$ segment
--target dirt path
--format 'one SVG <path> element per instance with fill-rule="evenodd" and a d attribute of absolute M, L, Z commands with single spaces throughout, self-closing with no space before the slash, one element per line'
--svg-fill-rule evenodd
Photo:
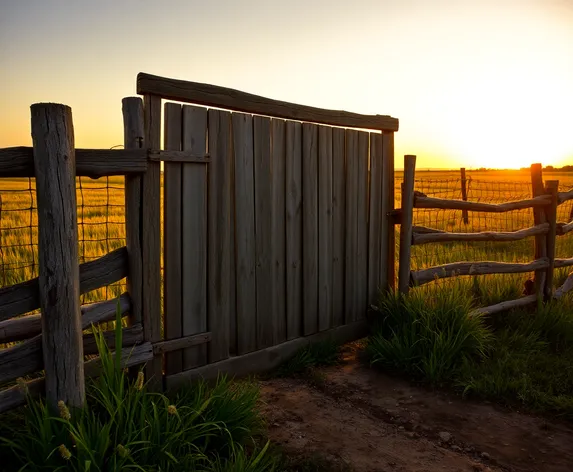
<path fill-rule="evenodd" d="M 290 456 L 305 458 L 319 457 L 330 464 L 326 470 L 427 472 L 434 471 L 466 471 L 573 472 L 573 426 L 500 409 L 491 405 L 464 401 L 458 397 L 413 387 L 409 383 L 366 368 L 357 361 L 354 346 L 345 349 L 343 366 L 318 370 L 311 380 L 293 379 L 273 379 L 262 382 L 263 410 L 268 422 L 270 438 L 281 445 Z"/>

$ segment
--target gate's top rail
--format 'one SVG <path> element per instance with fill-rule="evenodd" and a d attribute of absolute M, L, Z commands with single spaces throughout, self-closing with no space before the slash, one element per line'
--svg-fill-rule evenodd
<path fill-rule="evenodd" d="M 386 131 L 398 131 L 399 125 L 399 120 L 390 116 L 382 115 L 365 115 L 344 111 L 323 109 L 271 99 L 224 87 L 175 79 L 165 78 L 145 73 L 139 73 L 137 79 L 137 93 L 144 95 L 149 94 L 172 100 L 242 112 L 315 123 L 346 127 L 370 129 Z"/>

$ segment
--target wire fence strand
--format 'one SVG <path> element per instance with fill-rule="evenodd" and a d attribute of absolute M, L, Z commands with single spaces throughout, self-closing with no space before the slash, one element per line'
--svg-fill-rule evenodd
<path fill-rule="evenodd" d="M 0 287 L 7 287 L 33 278 L 38 276 L 38 222 L 35 178 L 2 178 L 0 189 Z M 125 245 L 125 234 L 124 177 L 106 177 L 95 180 L 85 177 L 76 177 L 76 188 L 78 229 L 78 248 L 79 264 L 91 261 Z M 111 299 L 117 296 L 125 289 L 126 283 L 125 279 L 117 283 L 82 295 L 81 300 L 82 304 Z"/>

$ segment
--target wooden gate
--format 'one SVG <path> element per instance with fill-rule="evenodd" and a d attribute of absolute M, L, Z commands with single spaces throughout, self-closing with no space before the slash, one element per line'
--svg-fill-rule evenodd
<path fill-rule="evenodd" d="M 164 150 L 157 153 L 157 167 L 149 169 L 140 186 L 143 207 L 140 238 L 142 258 L 142 310 L 146 336 L 159 348 L 148 372 L 159 377 L 163 353 L 167 388 L 195 376 L 211 377 L 222 371 L 238 375 L 270 369 L 306 343 L 329 337 L 345 342 L 365 335 L 365 317 L 369 304 L 375 301 L 379 289 L 394 285 L 394 225 L 389 215 L 394 205 L 393 136 L 399 121 L 387 116 L 371 116 L 319 109 L 272 100 L 224 88 L 139 74 L 137 92 L 145 96 L 145 147 L 159 149 L 161 98 L 192 104 L 164 103 Z M 160 186 L 159 161 L 164 161 L 163 188 L 164 195 L 163 220 L 164 305 L 163 328 L 158 304 L 160 288 L 159 204 Z"/>

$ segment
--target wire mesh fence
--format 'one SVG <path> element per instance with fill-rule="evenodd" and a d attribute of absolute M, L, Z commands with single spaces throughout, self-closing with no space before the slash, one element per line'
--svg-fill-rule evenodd
<path fill-rule="evenodd" d="M 0 182 L 0 287 L 5 287 L 19 283 L 38 276 L 38 223 L 35 178 L 3 178 Z M 89 262 L 125 245 L 124 177 L 108 177 L 95 180 L 84 177 L 77 177 L 76 182 L 79 263 Z M 82 295 L 81 302 L 86 303 L 110 299 L 118 296 L 125 287 L 126 282 L 123 280 L 115 284 Z"/>
<path fill-rule="evenodd" d="M 517 242 L 495 242 L 491 241 L 471 242 L 430 243 L 412 247 L 412 269 L 416 270 L 432 266 L 461 261 L 530 262 L 534 257 L 534 242 L 531 237 Z M 413 224 L 450 232 L 462 232 L 467 233 L 488 231 L 501 232 L 509 232 L 533 226 L 533 210 L 529 208 L 503 213 L 479 212 L 464 212 L 460 210 L 438 209 L 414 209 Z M 496 204 L 517 200 L 532 198 L 531 182 L 510 182 L 498 180 L 480 180 L 466 179 L 467 201 Z M 415 190 L 429 197 L 462 200 L 462 178 L 457 178 L 449 179 L 416 179 Z"/>

